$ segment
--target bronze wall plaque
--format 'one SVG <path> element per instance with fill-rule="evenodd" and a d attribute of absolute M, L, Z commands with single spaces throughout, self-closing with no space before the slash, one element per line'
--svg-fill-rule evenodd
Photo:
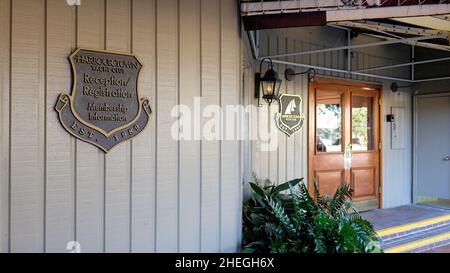
<path fill-rule="evenodd" d="M 298 95 L 286 94 L 282 94 L 279 98 L 279 106 L 280 112 L 276 116 L 276 121 L 278 128 L 290 137 L 294 133 L 298 131 L 303 127 L 305 118 L 303 113 L 300 112 L 302 101 L 301 97 Z"/>
<path fill-rule="evenodd" d="M 69 133 L 82 140 L 97 146 L 106 152 L 118 144 L 132 138 L 142 132 L 148 122 L 151 111 L 148 98 L 139 98 L 138 89 L 138 78 L 142 65 L 135 55 L 128 54 L 86 49 L 79 48 L 69 56 L 73 74 L 73 88 L 70 96 L 66 94 L 60 94 L 55 109 L 58 113 L 60 122 Z"/>

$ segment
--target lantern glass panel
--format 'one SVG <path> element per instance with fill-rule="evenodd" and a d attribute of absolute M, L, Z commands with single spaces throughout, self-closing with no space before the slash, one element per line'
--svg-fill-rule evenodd
<path fill-rule="evenodd" d="M 262 87 L 263 95 L 273 95 L 274 93 L 274 82 L 272 81 L 263 81 L 262 83 Z"/>

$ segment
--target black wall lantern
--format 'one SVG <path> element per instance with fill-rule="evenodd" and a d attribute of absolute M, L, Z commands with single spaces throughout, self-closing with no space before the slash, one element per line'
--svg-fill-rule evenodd
<path fill-rule="evenodd" d="M 258 100 L 258 106 L 262 106 L 260 105 L 261 89 L 263 93 L 262 97 L 269 105 L 278 98 L 279 91 L 281 84 L 282 80 L 278 77 L 278 73 L 273 69 L 273 61 L 269 58 L 263 58 L 260 63 L 260 72 L 255 74 L 255 96 Z M 265 73 L 263 77 L 261 77 L 262 65 L 266 59 L 269 60 L 270 67 Z"/>

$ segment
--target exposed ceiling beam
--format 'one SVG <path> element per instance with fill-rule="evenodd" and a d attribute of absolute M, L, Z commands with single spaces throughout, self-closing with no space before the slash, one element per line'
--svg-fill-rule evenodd
<path fill-rule="evenodd" d="M 445 37 L 439 40 L 433 41 L 433 43 L 415 42 L 407 42 L 407 44 L 436 49 L 448 51 L 449 47 L 449 42 L 450 36 L 449 32 L 440 30 L 436 30 L 421 28 L 412 27 L 392 24 L 381 23 L 364 20 L 365 21 L 348 21 L 331 23 L 340 26 L 350 28 L 356 28 L 370 31 L 390 36 L 394 38 L 399 38 L 402 36 L 392 34 L 410 35 L 417 36 L 423 36 L 440 35 Z"/>
<path fill-rule="evenodd" d="M 339 10 L 327 11 L 327 22 L 333 22 L 351 20 L 375 19 L 388 18 L 411 17 L 420 16 L 441 15 L 450 13 L 450 4 L 425 4 L 421 5 L 401 6 L 380 7 L 362 9 L 350 10 L 343 9 Z"/>
<path fill-rule="evenodd" d="M 450 16 L 446 15 L 438 15 L 436 16 L 426 16 L 414 17 L 394 18 L 393 20 L 410 25 L 413 25 L 424 28 L 442 30 L 449 32 L 450 30 Z"/>
<path fill-rule="evenodd" d="M 405 42 L 405 44 L 413 45 L 415 46 L 432 49 L 444 51 L 449 52 L 450 50 L 450 46 L 446 46 L 435 44 L 423 42 Z M 364 35 L 365 35 L 377 38 L 384 40 L 394 40 L 399 38 L 397 37 L 389 37 L 381 35 L 372 34 L 368 33 L 364 33 Z"/>
<path fill-rule="evenodd" d="M 450 21 L 450 15 L 448 14 L 446 15 L 437 15 L 432 17 L 434 17 L 441 20 Z"/>
<path fill-rule="evenodd" d="M 447 32 L 441 30 L 437 30 L 415 27 L 405 26 L 394 24 L 390 24 L 371 21 L 365 20 L 361 20 L 357 21 L 347 21 L 335 22 L 335 24 L 346 27 L 366 29 L 368 30 L 377 31 L 396 33 L 406 35 L 424 36 L 435 35 L 448 35 Z"/>
<path fill-rule="evenodd" d="M 370 31 L 362 34 L 369 36 L 384 40 L 396 40 L 404 37 L 398 35 L 391 32 L 384 31 L 383 29 L 369 27 L 356 22 L 350 22 L 355 24 L 354 25 L 344 26 L 338 23 L 328 23 L 327 25 L 331 27 L 339 27 L 345 30 L 349 30 L 353 28 L 357 28 Z M 405 44 L 413 45 L 415 46 L 432 49 L 444 51 L 449 52 L 450 50 L 450 46 L 418 41 L 410 42 L 412 41 L 406 41 Z M 377 33 L 382 35 L 375 34 Z"/>

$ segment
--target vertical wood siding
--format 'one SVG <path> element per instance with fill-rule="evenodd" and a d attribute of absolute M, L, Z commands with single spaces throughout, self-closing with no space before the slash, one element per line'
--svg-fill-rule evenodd
<path fill-rule="evenodd" d="M 236 244 L 239 240 L 238 234 L 233 230 L 241 228 L 241 217 L 236 217 L 235 212 L 240 212 L 241 208 L 241 198 L 237 198 L 236 191 L 240 192 L 241 177 L 240 170 L 240 161 L 239 140 L 227 138 L 221 142 L 221 156 L 220 160 L 221 164 L 220 205 L 220 224 L 221 228 L 220 237 L 220 252 L 232 252 L 236 251 Z M 220 1 L 220 8 L 221 13 L 220 20 L 220 37 L 221 81 L 221 109 L 242 103 L 240 99 L 241 94 L 240 89 L 241 61 L 240 54 L 239 21 L 234 19 L 236 12 L 236 7 L 225 1 Z M 222 119 L 224 131 L 221 137 L 226 137 L 226 132 L 234 131 L 233 135 L 237 138 L 238 135 L 237 126 L 231 124 L 239 124 L 240 117 L 236 115 L 231 116 L 227 115 L 226 118 Z"/>
<path fill-rule="evenodd" d="M 158 1 L 156 6 L 157 14 L 157 40 L 156 44 L 157 56 L 157 74 L 156 79 L 158 92 L 156 96 L 157 105 L 155 110 L 157 119 L 156 123 L 157 145 L 156 153 L 157 161 L 156 175 L 157 184 L 156 191 L 157 189 L 156 240 L 156 251 L 161 252 L 176 252 L 178 245 L 178 199 L 178 143 L 171 138 L 171 126 L 175 120 L 170 114 L 171 109 L 178 104 L 179 91 L 178 76 L 178 25 L 178 1 L 169 0 L 167 1 Z"/>
<path fill-rule="evenodd" d="M 45 222 L 46 252 L 53 252 L 64 251 L 66 242 L 75 240 L 75 168 L 74 164 L 75 156 L 75 139 L 60 129 L 58 118 L 54 113 L 54 103 L 49 99 L 71 89 L 70 82 L 66 79 L 71 77 L 71 72 L 67 69 L 66 60 L 75 44 L 75 10 L 70 8 L 62 1 L 53 0 L 47 1 L 46 42 L 46 72 L 45 79 L 47 92 L 46 97 L 46 142 L 55 145 L 46 145 L 46 191 L 45 195 L 46 201 Z"/>
<path fill-rule="evenodd" d="M 76 180 L 75 184 L 76 192 L 76 235 L 75 239 L 80 243 L 83 252 L 98 252 L 105 251 L 105 167 L 106 156 L 95 147 L 80 140 L 76 140 L 75 165 L 76 170 L 75 175 Z M 96 0 L 83 3 L 83 6 L 76 8 L 76 39 L 76 47 L 80 47 L 105 49 L 105 17 L 106 1 L 102 0 Z M 66 69 L 70 69 L 68 64 Z"/>
<path fill-rule="evenodd" d="M 10 201 L 11 251 L 18 252 L 23 251 L 40 252 L 45 250 L 45 191 L 46 187 L 45 174 L 45 162 L 46 158 L 45 149 L 46 134 L 45 123 L 46 106 L 45 101 L 45 64 L 46 56 L 45 47 L 46 43 L 45 38 L 46 34 L 45 21 L 46 16 L 45 1 L 32 1 L 21 0 L 12 2 L 12 15 L 11 86 L 11 121 L 10 128 L 11 132 L 10 179 Z M 28 95 L 31 89 L 34 95 Z"/>
<path fill-rule="evenodd" d="M 180 103 L 194 108 L 194 97 L 202 97 L 201 108 L 211 104 L 222 106 L 238 104 L 242 99 L 240 70 L 241 64 L 241 48 L 237 2 L 233 0 L 96 0 L 82 1 L 82 6 L 70 7 L 62 0 L 0 0 L 0 107 L 0 252 L 65 252 L 67 243 L 75 240 L 81 243 L 81 252 L 161 252 L 238 251 L 241 234 L 241 145 L 240 141 L 176 140 L 171 138 L 172 124 L 178 118 L 171 115 L 172 108 Z M 77 47 L 128 52 L 136 54 L 144 64 L 138 83 L 140 95 L 149 98 L 153 112 L 147 127 L 141 135 L 117 147 L 106 155 L 97 148 L 74 138 L 64 131 L 53 108 L 59 93 L 71 91 L 71 73 L 68 56 Z M 204 118 L 198 121 L 205 123 L 211 118 Z"/>
<path fill-rule="evenodd" d="M 105 165 L 104 214 L 104 236 L 105 240 L 104 245 L 106 252 L 127 252 L 131 250 L 130 242 L 131 206 L 131 167 L 133 163 L 131 160 L 133 148 L 133 140 L 132 140 L 116 147 L 105 157 Z M 105 8 L 105 49 L 120 52 L 131 52 L 131 15 L 132 9 L 130 0 L 107 0 Z"/>
<path fill-rule="evenodd" d="M 232 252 L 238 250 L 241 236 L 241 190 L 251 178 L 252 171 L 262 178 L 271 178 L 276 184 L 295 177 L 307 177 L 307 127 L 289 138 L 278 131 L 279 145 L 275 151 L 260 151 L 261 140 L 240 142 L 233 140 L 173 140 L 171 136 L 176 117 L 172 116 L 172 108 L 179 104 L 209 110 L 208 105 L 220 105 L 224 111 L 227 105 L 257 105 L 254 96 L 254 73 L 259 70 L 259 63 L 253 60 L 246 35 L 241 36 L 236 0 L 84 0 L 80 7 L 68 7 L 63 0 L 0 0 L 0 157 L 0 252 L 65 252 L 67 242 L 75 240 L 81 243 L 82 252 Z M 60 125 L 53 107 L 59 92 L 71 92 L 71 72 L 67 56 L 77 47 L 122 51 L 136 54 L 144 64 L 139 81 L 140 96 L 149 97 L 153 113 L 147 128 L 141 135 L 117 147 L 106 155 L 93 146 L 69 136 Z M 339 30 L 321 29 L 288 29 L 261 31 L 260 55 L 274 54 L 344 45 L 347 37 Z M 383 207 L 410 203 L 411 149 L 389 150 L 389 124 L 383 123 Z M 352 67 L 359 68 L 392 64 L 407 59 L 409 52 L 394 46 L 359 50 L 353 54 Z M 284 60 L 345 69 L 347 60 L 345 51 L 288 57 Z M 411 97 L 407 89 L 394 94 L 389 91 L 390 81 L 378 81 L 384 86 L 382 115 L 389 113 L 391 105 L 411 109 Z M 307 110 L 308 84 L 306 76 L 297 76 L 293 82 L 283 81 L 281 92 L 302 95 L 302 113 Z M 247 132 L 257 127 L 265 132 L 275 125 L 267 110 L 263 117 L 253 110 L 244 117 Z M 205 125 L 214 117 L 226 123 L 221 113 L 212 112 L 210 117 L 202 117 L 192 112 L 192 118 Z M 374 81 L 366 77 L 351 77 L 323 71 L 318 72 L 324 75 Z M 407 76 L 408 70 L 389 70 L 383 73 L 395 76 Z M 281 77 L 288 65 L 274 65 Z M 410 116 L 408 110 L 406 134 L 411 135 Z M 353 42 L 367 42 L 363 36 Z M 278 105 L 273 103 L 272 110 L 277 111 Z M 270 110 L 263 101 L 263 108 Z"/>
<path fill-rule="evenodd" d="M 0 37 L 3 37 L 0 40 L 0 252 L 7 252 L 9 249 L 9 234 L 10 198 L 9 200 L 10 192 L 9 188 L 10 154 L 9 144 L 10 138 L 10 67 L 10 48 L 11 42 L 10 23 L 11 19 L 10 15 L 11 5 L 10 0 L 0 0 Z"/>
<path fill-rule="evenodd" d="M 154 113 L 151 117 L 146 129 L 142 132 L 141 136 L 132 140 L 131 193 L 131 252 L 155 252 L 156 209 L 156 178 L 155 174 L 156 158 L 156 117 Z M 132 0 L 132 53 L 136 54 L 144 65 L 140 74 L 139 91 L 141 96 L 150 98 L 151 109 L 155 112 L 156 106 L 156 51 L 155 47 L 156 35 L 156 19 L 155 0 Z"/>
<path fill-rule="evenodd" d="M 200 252 L 201 224 L 201 160 L 192 160 L 192 158 L 201 158 L 201 142 L 198 140 L 180 140 L 179 169 L 179 218 L 180 224 L 183 228 L 179 230 L 180 248 L 180 252 Z M 199 98 L 201 94 L 200 85 L 202 80 L 196 76 L 201 74 L 201 45 L 200 20 L 201 9 L 199 0 L 188 0 L 186 1 L 180 1 L 179 9 L 186 12 L 180 12 L 179 25 L 180 29 L 179 36 L 179 50 L 180 57 L 179 62 L 180 76 L 179 83 L 182 87 L 182 91 L 185 95 L 180 97 L 180 104 L 188 106 L 190 109 L 194 109 L 195 103 L 195 97 Z M 191 123 L 193 127 L 202 120 L 195 114 Z"/>
<path fill-rule="evenodd" d="M 220 23 L 220 0 L 208 0 L 201 2 L 201 72 L 202 111 L 208 112 L 209 118 L 203 118 L 202 123 L 203 127 L 208 126 L 208 121 L 212 118 L 221 119 L 220 113 L 211 111 L 211 105 L 221 105 L 221 84 L 220 77 L 221 71 L 220 46 L 220 32 L 221 28 Z M 201 209 L 201 252 L 212 252 L 219 251 L 220 247 L 220 214 L 216 214 L 220 207 L 220 190 L 221 180 L 220 155 L 221 149 L 219 140 L 202 141 L 202 171 L 201 198 L 202 202 Z M 218 127 L 214 130 L 220 130 Z"/>

